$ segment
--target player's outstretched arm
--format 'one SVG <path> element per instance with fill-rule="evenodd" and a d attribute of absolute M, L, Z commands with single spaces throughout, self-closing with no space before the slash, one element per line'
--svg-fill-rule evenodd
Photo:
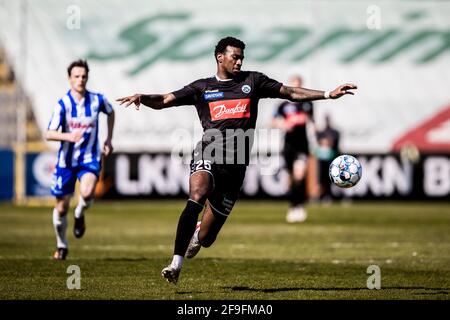
<path fill-rule="evenodd" d="M 151 108 L 159 110 L 165 108 L 173 106 L 173 101 L 175 100 L 175 96 L 171 93 L 166 94 L 137 94 L 130 96 L 119 98 L 115 100 L 126 107 L 130 106 L 131 104 L 135 105 L 136 110 L 139 110 L 140 105 L 142 104 Z"/>
<path fill-rule="evenodd" d="M 48 130 L 45 134 L 45 139 L 48 141 L 65 141 L 75 143 L 79 141 L 80 141 L 83 136 L 83 132 L 81 130 L 77 130 L 70 132 L 62 132 L 54 130 Z"/>
<path fill-rule="evenodd" d="M 283 85 L 280 89 L 280 94 L 282 98 L 297 102 L 304 101 L 308 101 L 326 99 L 330 98 L 332 99 L 336 99 L 348 94 L 354 95 L 353 89 L 357 89 L 357 86 L 353 84 L 346 84 L 338 86 L 335 90 L 330 91 L 324 91 L 314 90 L 298 87 L 291 87 Z"/>

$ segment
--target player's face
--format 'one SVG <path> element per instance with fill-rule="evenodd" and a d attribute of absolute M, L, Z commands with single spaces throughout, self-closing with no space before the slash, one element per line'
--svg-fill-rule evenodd
<path fill-rule="evenodd" d="M 228 46 L 226 49 L 225 53 L 218 55 L 219 64 L 228 74 L 237 75 L 241 70 L 242 65 L 244 57 L 242 49 L 234 47 Z"/>
<path fill-rule="evenodd" d="M 71 89 L 77 92 L 82 93 L 86 90 L 86 85 L 88 78 L 88 76 L 85 68 L 81 67 L 73 67 L 69 78 L 70 86 L 71 84 Z"/>

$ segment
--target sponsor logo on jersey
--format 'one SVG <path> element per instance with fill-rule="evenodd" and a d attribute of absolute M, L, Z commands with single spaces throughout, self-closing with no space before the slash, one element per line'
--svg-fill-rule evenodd
<path fill-rule="evenodd" d="M 245 94 L 250 93 L 251 89 L 252 88 L 248 85 L 243 85 L 241 89 L 242 89 L 242 92 L 247 93 Z"/>
<path fill-rule="evenodd" d="M 72 129 L 82 129 L 93 128 L 94 126 L 94 124 L 92 122 L 84 123 L 72 121 L 69 121 L 69 127 Z"/>
<path fill-rule="evenodd" d="M 209 104 L 211 119 L 213 121 L 228 119 L 246 118 L 250 118 L 250 99 L 237 99 L 233 100 L 226 100 L 210 102 Z"/>
<path fill-rule="evenodd" d="M 204 98 L 206 101 L 215 99 L 219 99 L 224 97 L 224 92 L 206 92 L 205 90 L 204 97 Z"/>

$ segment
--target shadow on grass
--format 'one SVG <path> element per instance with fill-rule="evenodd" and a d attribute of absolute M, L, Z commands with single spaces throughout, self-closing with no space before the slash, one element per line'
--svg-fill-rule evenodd
<path fill-rule="evenodd" d="M 121 261 L 126 262 L 131 261 L 129 262 L 142 261 L 148 261 L 152 259 L 142 257 L 130 258 L 126 257 L 108 258 L 110 257 L 106 258 L 99 259 L 97 260 L 110 261 Z"/>
<path fill-rule="evenodd" d="M 305 287 L 295 287 L 273 288 L 252 288 L 244 286 L 233 286 L 231 287 L 222 287 L 220 288 L 235 291 L 244 291 L 266 293 L 286 292 L 291 291 L 320 291 L 324 292 L 329 291 L 362 291 L 369 290 L 368 288 L 358 287 L 351 287 L 347 288 L 343 287 L 331 287 L 327 288 L 321 287 L 317 288 Z M 433 288 L 421 287 L 415 286 L 417 287 L 382 287 L 381 290 L 425 290 L 429 292 L 421 293 L 413 293 L 419 295 L 442 295 L 440 294 L 448 295 L 450 288 Z M 179 295 L 192 294 L 204 294 L 206 291 L 179 291 L 175 293 Z"/>
<path fill-rule="evenodd" d="M 268 293 L 280 292 L 289 291 L 349 291 L 366 290 L 370 290 L 367 288 L 359 287 L 347 288 L 341 287 L 319 288 L 292 287 L 280 288 L 253 288 L 242 286 L 234 286 L 232 287 L 221 287 L 224 289 L 230 289 L 234 291 L 248 291 Z M 426 293 L 429 294 L 450 294 L 445 290 L 450 290 L 450 288 L 438 288 L 416 287 L 382 287 L 381 290 L 426 290 L 439 291 L 432 293 Z"/>

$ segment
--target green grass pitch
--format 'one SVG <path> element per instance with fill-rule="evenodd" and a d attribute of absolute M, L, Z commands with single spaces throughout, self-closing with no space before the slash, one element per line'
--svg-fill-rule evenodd
<path fill-rule="evenodd" d="M 148 201 L 137 202 L 107 202 L 97 201 L 87 213 L 87 231 L 82 239 L 75 239 L 72 234 L 73 220 L 73 207 L 69 216 L 68 236 L 70 249 L 67 261 L 54 261 L 50 258 L 55 246 L 50 207 L 17 207 L 7 204 L 0 204 L 0 299 L 173 299 L 177 300 L 204 299 L 267 299 L 271 300 L 330 299 L 450 299 L 450 206 L 446 203 L 400 203 L 386 202 L 354 203 L 346 207 L 338 203 L 328 206 L 308 205 L 309 218 L 305 223 L 292 225 L 285 222 L 286 202 L 252 201 L 239 200 L 213 247 L 205 248 L 192 260 L 186 260 L 177 285 L 168 284 L 159 273 L 171 260 L 174 239 L 179 214 L 185 205 L 183 201 Z M 381 290 L 367 289 L 367 268 L 371 265 L 379 265 L 381 272 Z M 69 265 L 78 265 L 81 271 L 81 290 L 69 290 L 66 285 Z"/>

